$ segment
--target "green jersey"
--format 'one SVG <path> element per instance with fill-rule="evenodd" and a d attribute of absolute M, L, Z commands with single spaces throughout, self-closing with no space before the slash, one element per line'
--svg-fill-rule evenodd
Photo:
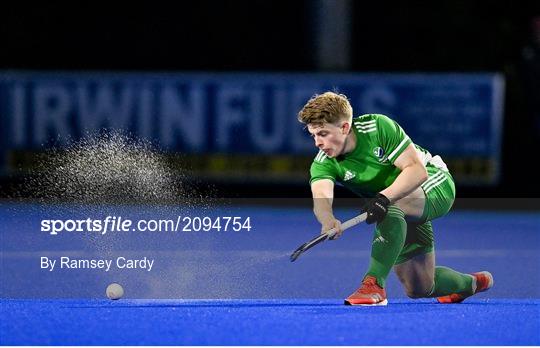
<path fill-rule="evenodd" d="M 311 178 L 310 183 L 322 179 L 328 179 L 340 183 L 345 187 L 361 197 L 371 197 L 391 185 L 400 173 L 400 169 L 395 166 L 394 162 L 412 141 L 397 123 L 384 115 L 378 114 L 366 114 L 353 119 L 352 128 L 356 136 L 356 148 L 351 152 L 331 159 L 321 150 L 314 159 L 310 170 Z M 425 150 L 415 145 L 418 153 L 426 166 L 430 166 L 431 155 Z"/>

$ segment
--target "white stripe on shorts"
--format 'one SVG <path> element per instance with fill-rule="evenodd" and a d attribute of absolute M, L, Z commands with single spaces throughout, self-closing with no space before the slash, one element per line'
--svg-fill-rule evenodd
<path fill-rule="evenodd" d="M 422 184 L 421 183 L 422 188 L 426 189 L 433 183 L 443 176 L 443 173 L 439 171 L 436 174 L 432 176 Z"/>
<path fill-rule="evenodd" d="M 425 189 L 426 194 L 430 191 L 437 186 L 438 186 L 448 178 L 444 175 L 436 181 L 430 184 L 428 188 Z"/>

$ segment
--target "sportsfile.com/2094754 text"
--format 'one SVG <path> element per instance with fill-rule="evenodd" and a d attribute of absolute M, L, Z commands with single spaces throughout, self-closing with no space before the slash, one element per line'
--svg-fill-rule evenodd
<path fill-rule="evenodd" d="M 57 235 L 62 232 L 91 232 L 103 235 L 110 232 L 128 232 L 132 231 L 147 232 L 209 232 L 213 231 L 218 232 L 235 232 L 250 231 L 252 227 L 250 217 L 232 216 L 220 216 L 216 217 L 202 216 L 177 216 L 176 219 L 147 219 L 133 220 L 119 216 L 108 216 L 102 219 L 94 219 L 90 218 L 82 219 L 45 219 L 41 220 L 41 231 L 49 233 L 51 235 Z"/>

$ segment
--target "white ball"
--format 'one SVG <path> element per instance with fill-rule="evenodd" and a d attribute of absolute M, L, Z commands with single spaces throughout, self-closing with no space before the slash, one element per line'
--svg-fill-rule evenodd
<path fill-rule="evenodd" d="M 109 299 L 113 300 L 117 300 L 121 298 L 124 294 L 124 290 L 121 285 L 120 285 L 116 283 L 112 283 L 107 287 L 106 291 L 106 295 Z"/>

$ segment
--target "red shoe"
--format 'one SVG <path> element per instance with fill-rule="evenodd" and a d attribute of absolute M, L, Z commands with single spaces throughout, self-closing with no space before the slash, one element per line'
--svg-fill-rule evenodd
<path fill-rule="evenodd" d="M 385 290 L 378 285 L 375 277 L 371 276 L 366 276 L 363 281 L 361 287 L 348 297 L 344 302 L 347 305 L 359 305 L 363 306 L 386 305 L 388 303 Z"/>
<path fill-rule="evenodd" d="M 473 273 L 472 275 L 476 284 L 476 288 L 473 295 L 477 293 L 486 291 L 490 289 L 493 285 L 494 281 L 493 277 L 490 272 L 483 271 L 481 272 Z M 467 296 L 454 293 L 446 296 L 438 297 L 437 300 L 440 303 L 448 304 L 449 303 L 460 303 L 472 295 Z"/>

